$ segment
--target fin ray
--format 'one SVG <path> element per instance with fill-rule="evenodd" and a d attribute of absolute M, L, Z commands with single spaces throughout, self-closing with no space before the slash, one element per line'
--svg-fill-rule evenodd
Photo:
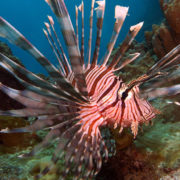
<path fill-rule="evenodd" d="M 55 14 L 57 18 L 60 25 L 61 30 L 66 44 L 69 56 L 72 67 L 72 69 L 75 75 L 76 83 L 77 81 L 77 86 L 80 92 L 86 97 L 88 96 L 86 83 L 85 78 L 85 77 L 81 63 L 81 57 L 79 48 L 77 44 L 77 40 L 75 34 L 74 29 L 64 2 L 63 0 L 46 0 L 47 4 L 48 3 Z"/>
<path fill-rule="evenodd" d="M 68 83 L 56 68 L 45 58 L 43 54 L 36 49 L 24 36 L 11 25 L 6 21 L 2 18 L 0 16 L 0 36 L 1 36 L 8 39 L 10 42 L 16 45 L 30 53 L 47 71 L 54 79 L 58 84 L 61 88 L 72 94 L 76 94 L 76 96 L 80 96 L 79 97 L 82 101 L 86 101 L 73 87 L 70 83 Z"/>
<path fill-rule="evenodd" d="M 102 29 L 104 17 L 105 5 L 105 0 L 101 1 L 96 1 L 96 2 L 98 5 L 97 9 L 96 7 L 97 23 L 97 34 L 95 48 L 92 61 L 91 65 L 93 68 L 96 64 L 97 65 L 99 53 L 100 48 L 100 44 L 102 33 Z"/>
<path fill-rule="evenodd" d="M 129 8 L 127 7 L 120 6 L 116 6 L 115 9 L 115 15 L 116 23 L 115 21 L 113 32 L 109 43 L 108 46 L 107 50 L 104 57 L 100 62 L 101 64 L 103 59 L 103 64 L 106 65 L 108 61 L 112 51 L 114 47 L 115 43 L 117 39 L 122 26 L 125 19 L 127 15 L 128 11 Z"/>
<path fill-rule="evenodd" d="M 73 100 L 72 95 L 67 95 L 69 94 L 54 85 L 49 83 L 33 73 L 29 71 L 23 67 L 19 65 L 4 55 L 0 53 L 0 58 L 1 62 L 0 64 L 8 69 L 8 71 L 14 75 L 15 75 L 16 78 L 22 82 L 23 80 L 23 85 L 24 83 L 26 87 L 28 82 L 27 82 L 20 77 L 19 76 L 17 73 L 18 72 L 28 79 L 30 84 L 31 82 L 34 85 L 47 90 L 53 92 L 57 94 L 57 96 L 62 97 L 64 99 L 66 99 Z M 8 64 L 9 66 L 5 65 Z M 79 100 L 74 100 L 77 101 Z"/>
<path fill-rule="evenodd" d="M 123 56 L 126 51 L 130 46 L 135 37 L 140 30 L 143 24 L 143 22 L 141 22 L 133 26 L 131 26 L 129 31 L 121 46 L 120 47 L 120 48 L 116 53 L 113 58 L 112 62 L 108 65 L 110 68 L 114 68 L 119 62 Z"/>
<path fill-rule="evenodd" d="M 65 65 L 66 66 L 67 66 L 69 73 L 72 73 L 72 70 L 70 65 L 68 61 L 65 53 L 63 49 L 59 39 L 55 30 L 54 25 L 54 21 L 52 17 L 50 16 L 48 16 L 48 19 L 49 21 L 54 34 L 59 47 L 61 51 L 62 55 Z"/>
<path fill-rule="evenodd" d="M 88 69 L 90 65 L 91 55 L 92 40 L 92 36 L 93 24 L 93 19 L 94 5 L 95 0 L 92 0 L 91 4 L 90 19 L 89 25 L 90 27 L 89 35 L 88 46 L 88 63 L 87 67 Z"/>

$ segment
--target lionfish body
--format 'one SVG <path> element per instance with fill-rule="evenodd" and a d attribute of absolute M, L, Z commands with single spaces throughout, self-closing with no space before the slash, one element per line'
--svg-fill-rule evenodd
<path fill-rule="evenodd" d="M 37 179 L 46 174 L 60 158 L 64 157 L 67 168 L 63 171 L 62 176 L 66 175 L 70 169 L 75 172 L 77 177 L 90 178 L 98 173 L 102 164 L 102 156 L 108 159 L 108 149 L 101 134 L 101 127 L 119 127 L 120 132 L 126 127 L 130 127 L 135 137 L 138 132 L 138 125 L 149 121 L 154 118 L 157 112 L 148 101 L 140 97 L 140 93 L 139 86 L 149 80 L 160 76 L 167 75 L 168 68 L 176 66 L 179 62 L 179 54 L 180 46 L 175 48 L 151 68 L 148 72 L 137 79 L 125 84 L 122 79 L 116 76 L 115 72 L 120 70 L 126 65 L 135 60 L 139 55 L 139 53 L 132 54 L 131 57 L 120 63 L 124 54 L 129 47 L 132 41 L 142 26 L 142 23 L 130 27 L 129 31 L 118 52 L 112 57 L 112 61 L 108 62 L 110 56 L 119 33 L 128 11 L 127 7 L 116 6 L 115 11 L 115 17 L 116 19 L 111 39 L 104 56 L 99 63 L 98 59 L 105 6 L 105 0 L 101 1 L 97 1 L 98 5 L 96 9 L 97 17 L 97 35 L 94 53 L 91 59 L 91 48 L 93 17 L 94 0 L 92 2 L 90 16 L 90 27 L 87 57 L 87 65 L 84 59 L 84 7 L 83 3 L 78 7 L 76 7 L 76 35 L 67 10 L 63 0 L 46 0 L 55 14 L 60 25 L 61 30 L 68 50 L 69 61 L 64 51 L 54 28 L 54 20 L 48 15 L 49 23 L 45 23 L 46 29 L 43 30 L 46 37 L 59 63 L 60 68 L 58 69 L 51 64 L 46 57 L 33 46 L 25 37 L 6 21 L 0 17 L 0 36 L 7 38 L 12 43 L 23 49 L 32 55 L 47 71 L 52 79 L 52 82 L 43 79 L 19 65 L 4 55 L 0 53 L 0 64 L 18 79 L 24 85 L 25 90 L 21 91 L 13 89 L 1 84 L 0 89 L 8 95 L 24 105 L 24 109 L 4 111 L 0 111 L 0 115 L 6 115 L 28 117 L 38 117 L 35 122 L 27 127 L 9 130 L 2 130 L 0 133 L 34 132 L 43 129 L 48 129 L 49 131 L 43 142 L 39 144 L 28 154 L 24 154 L 22 157 L 31 156 L 49 145 L 54 141 L 58 142 L 57 146 L 51 160 L 53 165 L 45 168 L 36 178 Z M 82 14 L 82 23 L 81 50 L 79 50 L 78 19 L 78 9 Z M 164 95 L 170 95 L 179 93 L 179 86 L 172 86 L 164 89 Z M 160 90 L 153 90 L 144 94 L 154 97 L 159 96 Z"/>
<path fill-rule="evenodd" d="M 130 92 L 129 90 L 127 97 L 123 98 L 123 92 L 127 89 L 127 85 L 120 79 L 114 75 L 113 71 L 103 66 L 97 66 L 92 69 L 86 74 L 86 81 L 89 99 L 90 99 L 89 106 L 81 108 L 80 115 L 82 120 L 80 122 L 88 123 L 87 128 L 90 124 L 91 129 L 96 129 L 92 126 L 99 128 L 99 126 L 107 125 L 111 127 L 112 126 L 116 127 L 120 126 L 122 132 L 123 127 L 132 127 L 133 132 L 136 137 L 138 128 L 138 124 L 143 122 L 148 121 L 155 117 L 154 109 L 152 107 L 147 101 L 139 97 L 139 90 L 138 86 L 134 87 Z M 86 118 L 83 118 L 84 114 Z M 93 123 L 89 123 L 89 121 Z"/>

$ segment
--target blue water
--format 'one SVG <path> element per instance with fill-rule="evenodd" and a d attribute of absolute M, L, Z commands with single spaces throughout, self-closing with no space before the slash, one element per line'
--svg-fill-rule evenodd
<path fill-rule="evenodd" d="M 43 21 L 47 21 L 47 15 L 51 15 L 55 18 L 49 7 L 44 0 L 2 0 L 0 2 L 0 15 L 8 21 L 14 26 L 44 54 L 52 63 L 57 64 L 57 62 L 42 31 L 44 27 Z M 121 42 L 127 33 L 130 26 L 138 23 L 139 22 L 144 21 L 144 25 L 142 29 L 136 39 L 141 42 L 144 38 L 144 30 L 151 30 L 152 24 L 156 24 L 160 23 L 163 17 L 159 4 L 159 0 L 106 0 L 106 4 L 105 17 L 103 25 L 103 31 L 101 43 L 100 56 L 101 57 L 103 56 L 112 32 L 114 21 L 114 11 L 115 5 L 129 6 L 129 12 L 127 17 L 125 21 L 118 40 L 117 41 L 116 46 Z M 42 67 L 29 55 L 22 50 L 14 46 L 10 45 L 12 49 L 14 54 L 21 60 L 28 69 L 36 73 L 38 72 L 45 73 Z M 75 4 L 78 5 L 80 4 L 81 0 L 65 0 L 65 2 L 69 11 L 73 24 L 75 24 Z M 89 35 L 89 14 L 91 2 L 90 0 L 84 0 L 85 8 L 85 36 Z M 56 28 L 61 39 L 61 41 L 63 42 L 62 36 L 59 30 L 57 22 L 56 23 Z M 94 30 L 93 37 L 93 42 L 95 42 L 96 34 Z M 8 42 L 1 38 L 0 38 L 1 41 Z M 86 45 L 88 40 L 86 37 L 85 41 Z M 63 46 L 65 49 L 65 46 L 62 42 Z"/>

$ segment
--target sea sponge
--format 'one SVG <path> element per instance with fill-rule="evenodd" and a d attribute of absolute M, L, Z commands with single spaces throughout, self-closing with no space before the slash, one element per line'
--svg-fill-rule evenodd
<path fill-rule="evenodd" d="M 169 1 L 165 0 L 160 0 L 161 7 L 163 11 L 168 23 L 173 30 L 174 31 L 178 34 L 180 34 L 180 1 L 178 0 L 173 0 Z"/>
<path fill-rule="evenodd" d="M 161 58 L 165 55 L 172 49 L 179 44 L 175 41 L 175 37 L 174 35 L 169 28 L 165 23 L 161 23 L 160 25 L 153 25 L 152 28 L 152 32 L 148 32 L 150 31 L 145 32 L 145 37 L 148 44 L 154 51 L 156 55 L 160 58 Z"/>
<path fill-rule="evenodd" d="M 180 10 L 179 12 L 180 6 L 180 1 L 178 0 L 160 0 L 160 4 L 162 9 L 165 16 L 165 18 L 160 25 L 153 25 L 152 27 L 152 31 L 149 31 L 145 32 L 145 38 L 150 49 L 152 48 L 157 56 L 158 58 L 162 58 L 165 55 L 176 46 L 180 43 Z"/>

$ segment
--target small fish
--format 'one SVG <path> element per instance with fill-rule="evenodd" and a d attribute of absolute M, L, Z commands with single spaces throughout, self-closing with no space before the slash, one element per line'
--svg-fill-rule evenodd
<path fill-rule="evenodd" d="M 154 98 L 161 95 L 156 81 L 149 92 L 149 87 L 141 92 L 139 86 L 150 80 L 165 76 L 171 79 L 172 69 L 179 64 L 180 58 L 180 45 L 176 47 L 143 75 L 129 83 L 125 83 L 122 79 L 114 74 L 128 64 L 134 61 L 141 53 L 134 53 L 130 57 L 123 61 L 123 56 L 142 27 L 143 22 L 131 26 L 129 31 L 119 50 L 112 57 L 112 61 L 109 60 L 116 41 L 128 12 L 128 7 L 118 6 L 115 7 L 115 20 L 113 32 L 107 48 L 102 59 L 99 61 L 99 53 L 105 8 L 105 0 L 97 1 L 98 7 L 96 8 L 97 26 L 97 32 L 95 46 L 95 50 L 91 59 L 91 52 L 94 6 L 95 1 L 92 0 L 90 15 L 90 21 L 89 38 L 87 50 L 87 56 L 84 55 L 84 6 L 83 2 L 78 8 L 76 5 L 76 34 L 67 9 L 63 0 L 46 0 L 46 1 L 56 16 L 60 26 L 68 52 L 68 58 L 57 35 L 54 25 L 54 21 L 52 17 L 48 16 L 49 23 L 46 22 L 43 31 L 59 63 L 59 69 L 52 64 L 49 60 L 16 29 L 0 16 L 0 36 L 5 38 L 11 42 L 29 53 L 45 68 L 52 80 L 51 82 L 44 79 L 31 72 L 4 55 L 0 53 L 0 65 L 7 70 L 20 81 L 26 90 L 15 90 L 0 83 L 0 90 L 4 92 L 9 96 L 23 104 L 26 108 L 16 110 L 0 111 L 0 115 L 4 115 L 20 117 L 37 117 L 36 121 L 27 127 L 9 130 L 4 128 L 0 133 L 35 132 L 44 129 L 49 130 L 49 132 L 42 142 L 36 146 L 30 153 L 23 155 L 23 157 L 29 157 L 34 155 L 39 151 L 45 148 L 54 141 L 59 141 L 51 159 L 52 165 L 45 168 L 35 179 L 39 179 L 50 171 L 56 164 L 60 158 L 64 158 L 66 167 L 60 178 L 66 177 L 70 170 L 74 172 L 76 179 L 91 179 L 100 171 L 103 159 L 108 159 L 108 149 L 100 131 L 102 127 L 110 127 L 119 128 L 120 134 L 123 129 L 130 127 L 135 138 L 137 136 L 139 124 L 147 123 L 155 117 L 158 112 L 148 101 L 145 97 Z M 162 96 L 179 94 L 180 88 L 178 84 L 170 87 L 164 87 Z M 81 19 L 82 23 L 81 50 L 79 49 L 78 18 L 78 10 L 81 10 Z M 173 72 L 177 72 L 176 68 Z"/>

